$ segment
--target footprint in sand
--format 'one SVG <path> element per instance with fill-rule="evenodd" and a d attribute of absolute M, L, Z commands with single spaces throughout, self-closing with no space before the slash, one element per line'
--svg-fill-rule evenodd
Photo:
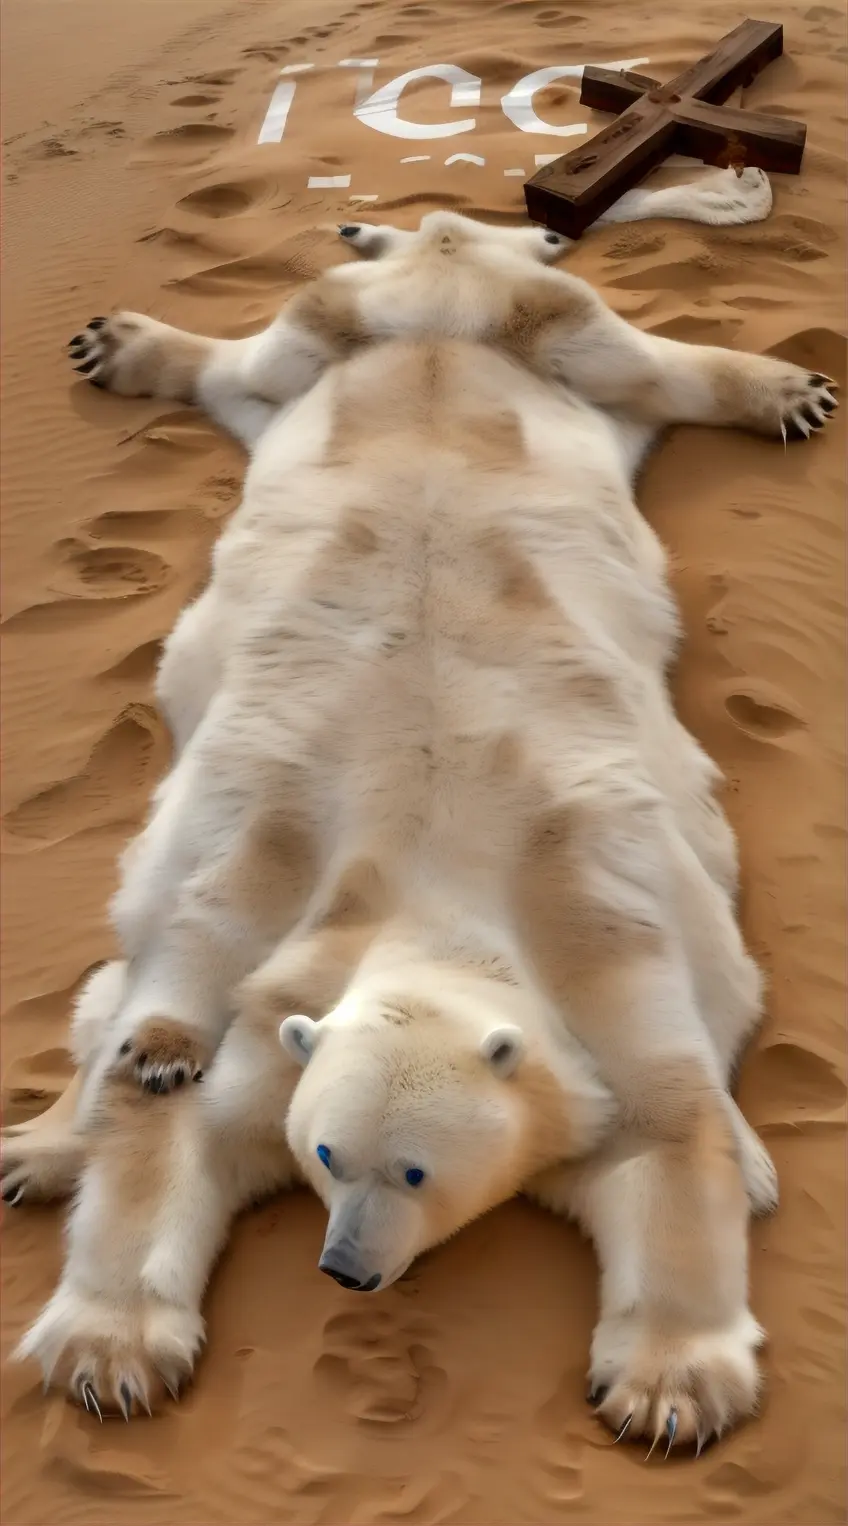
<path fill-rule="evenodd" d="M 130 819 L 141 811 L 155 779 L 164 771 L 169 749 L 164 726 L 151 706 L 139 704 L 128 707 L 97 742 L 85 766 L 75 777 L 52 786 L 27 800 L 6 816 L 5 826 L 11 837 L 45 845 L 92 828 Z"/>
<path fill-rule="evenodd" d="M 251 207 L 268 200 L 276 188 L 270 180 L 258 177 L 242 181 L 226 181 L 201 187 L 181 198 L 177 203 L 178 208 L 212 219 L 229 218 L 245 212 Z M 283 204 L 287 205 L 291 198 L 287 197 Z"/>
<path fill-rule="evenodd" d="M 738 688 L 725 697 L 725 710 L 736 727 L 750 737 L 767 742 L 774 742 L 795 731 L 805 728 L 806 722 L 791 709 L 787 702 L 775 698 L 762 691 L 756 692 L 752 689 L 744 690 Z"/>
<path fill-rule="evenodd" d="M 127 129 L 121 121 L 115 120 L 103 120 L 89 123 L 81 131 L 81 136 L 106 136 L 112 138 L 121 139 L 127 137 Z"/>
<path fill-rule="evenodd" d="M 110 546 L 92 547 L 80 541 L 71 539 L 58 542 L 54 549 L 62 564 L 51 576 L 48 585 L 49 591 L 65 594 L 78 594 L 88 598 L 113 599 L 152 593 L 164 587 L 170 577 L 170 569 L 162 557 L 151 551 L 136 547 Z"/>
<path fill-rule="evenodd" d="M 69 143 L 67 137 L 61 137 L 57 135 L 51 135 L 37 142 L 29 151 L 27 157 L 40 160 L 51 160 L 74 156 L 78 154 L 78 150 Z"/>
<path fill-rule="evenodd" d="M 391 1310 L 365 1309 L 333 1315 L 324 1327 L 324 1349 L 315 1366 L 315 1378 L 326 1400 L 363 1423 L 394 1428 L 421 1424 L 427 1419 L 445 1419 L 447 1379 L 444 1369 L 434 1364 L 432 1355 L 415 1321 L 400 1322 Z"/>
<path fill-rule="evenodd" d="M 750 1112 L 753 1125 L 795 1133 L 804 1126 L 825 1123 L 840 1114 L 846 1099 L 846 1086 L 830 1062 L 811 1049 L 786 1041 L 773 1044 L 759 1051 L 752 1061 L 750 1080 Z"/>
<path fill-rule="evenodd" d="M 200 107 L 217 105 L 220 100 L 220 96 L 212 93 L 196 93 L 174 98 L 170 104 L 175 107 Z"/>
<path fill-rule="evenodd" d="M 205 479 L 200 486 L 199 506 L 204 518 L 215 521 L 227 514 L 236 506 L 241 490 L 241 480 L 234 475 L 224 472 Z"/>

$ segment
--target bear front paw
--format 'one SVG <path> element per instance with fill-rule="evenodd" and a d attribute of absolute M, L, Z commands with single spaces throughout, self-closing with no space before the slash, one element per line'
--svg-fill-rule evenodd
<path fill-rule="evenodd" d="M 206 1035 L 171 1018 L 155 1016 L 145 1020 L 119 1045 L 114 1066 L 115 1072 L 131 1075 L 144 1089 L 154 1093 L 167 1093 L 190 1081 L 199 1082 L 207 1065 L 212 1057 L 213 1047 Z"/>
<path fill-rule="evenodd" d="M 686 1335 L 678 1330 L 664 1331 L 659 1323 L 652 1326 L 635 1315 L 602 1321 L 594 1336 L 589 1397 L 597 1412 L 619 1440 L 649 1439 L 651 1452 L 660 1444 L 666 1456 L 676 1447 L 694 1443 L 697 1455 L 706 1443 L 755 1411 L 759 1389 L 759 1374 L 754 1352 L 765 1337 L 753 1317 L 746 1311 L 728 1328 Z"/>
<path fill-rule="evenodd" d="M 176 1399 L 190 1376 L 205 1334 L 200 1314 L 147 1297 L 114 1304 L 105 1299 L 83 1296 L 67 1284 L 60 1286 L 16 1351 L 16 1359 L 34 1358 L 41 1366 L 45 1387 L 59 1389 L 101 1422 L 107 1414 L 121 1415 L 127 1420 L 141 1412 L 152 1413 L 169 1397 Z"/>

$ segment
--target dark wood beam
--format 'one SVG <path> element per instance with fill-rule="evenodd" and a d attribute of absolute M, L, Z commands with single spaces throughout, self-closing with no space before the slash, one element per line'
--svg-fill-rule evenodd
<path fill-rule="evenodd" d="M 660 88 L 659 82 L 653 78 L 628 71 L 613 71 L 594 66 L 586 66 L 583 71 L 580 101 L 591 108 L 617 114 L 636 102 L 647 92 Z"/>
<path fill-rule="evenodd" d="M 693 64 L 665 86 L 644 75 L 590 67 L 584 70 L 580 101 L 594 108 L 619 113 L 617 120 L 597 133 L 590 141 L 538 171 L 524 187 L 529 217 L 575 239 L 622 195 L 674 151 L 739 169 L 750 164 L 775 172 L 798 173 L 802 158 L 806 132 L 805 125 L 722 105 L 737 88 L 750 83 L 759 71 L 783 52 L 783 29 L 779 23 L 746 20 L 720 41 L 713 53 Z"/>
<path fill-rule="evenodd" d="M 799 173 L 805 144 L 805 127 L 801 124 L 750 111 L 722 106 L 716 107 L 693 99 L 671 107 L 671 114 L 678 128 L 675 151 L 717 165 L 754 166 L 780 173 Z"/>

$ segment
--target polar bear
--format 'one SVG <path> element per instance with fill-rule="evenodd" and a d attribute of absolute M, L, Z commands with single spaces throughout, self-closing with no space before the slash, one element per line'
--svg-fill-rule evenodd
<path fill-rule="evenodd" d="M 760 1328 L 747 1307 L 747 1219 L 776 1201 L 772 1164 L 727 1091 L 735 1063 L 761 1012 L 760 978 L 736 927 L 736 843 L 714 797 L 717 771 L 673 714 L 666 678 L 679 633 L 661 548 L 633 501 L 639 465 L 662 427 L 681 420 L 808 438 L 836 405 L 829 379 L 777 360 L 643 335 L 610 311 L 587 284 L 551 267 L 564 242 L 541 229 L 492 227 L 439 211 L 413 231 L 356 224 L 339 231 L 364 260 L 332 269 L 296 297 L 264 335 L 218 342 L 131 313 L 93 321 L 71 344 L 82 374 L 117 393 L 195 401 L 250 449 L 243 503 L 217 544 L 211 585 L 176 627 L 163 660 L 158 693 L 176 738 L 176 762 L 127 858 L 113 912 L 125 959 L 96 972 L 77 1006 L 73 1037 L 80 1070 L 72 1100 L 4 1138 L 4 1197 L 15 1202 L 78 1187 L 61 1284 L 21 1344 L 51 1381 L 95 1413 L 150 1410 L 189 1377 L 203 1338 L 202 1293 L 234 1212 L 265 1193 L 307 1180 L 329 1208 L 321 1269 L 351 1290 L 379 1294 L 425 1249 L 519 1190 L 577 1219 L 595 1242 L 601 1267 L 601 1306 L 589 1369 L 598 1415 L 620 1435 L 698 1445 L 754 1410 Z M 754 220 L 771 196 L 763 175 L 711 177 L 685 204 L 706 221 Z"/>

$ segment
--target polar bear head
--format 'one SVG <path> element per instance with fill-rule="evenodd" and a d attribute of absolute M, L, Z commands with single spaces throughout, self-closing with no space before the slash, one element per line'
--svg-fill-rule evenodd
<path fill-rule="evenodd" d="M 281 1044 L 305 1070 L 295 1089 L 287 1119 L 288 1140 L 299 1165 L 329 1211 L 329 1223 L 319 1267 L 346 1288 L 369 1292 L 389 1286 L 422 1253 L 489 1209 L 513 1196 L 534 1174 L 593 1147 L 611 1121 L 612 1103 L 579 1051 L 558 1044 L 540 1048 L 517 1022 L 507 1021 L 491 991 L 474 989 L 473 982 L 440 978 L 437 994 L 421 995 L 421 981 L 416 982 L 414 995 L 368 990 L 349 995 L 319 1024 L 304 1016 L 289 1016 L 280 1027 Z"/>

